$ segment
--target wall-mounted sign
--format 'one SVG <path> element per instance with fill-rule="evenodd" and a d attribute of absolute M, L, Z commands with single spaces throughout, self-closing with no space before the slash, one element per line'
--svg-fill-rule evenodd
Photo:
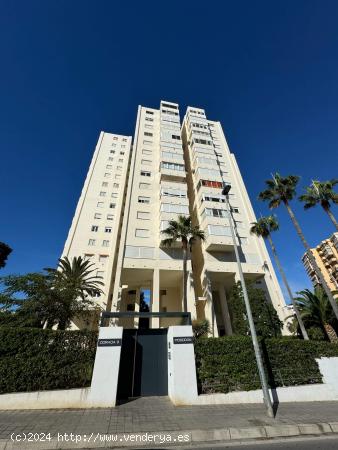
<path fill-rule="evenodd" d="M 108 339 L 99 339 L 98 342 L 98 347 L 106 347 L 117 346 L 121 346 L 122 342 L 122 339 L 115 339 L 112 338 Z"/>
<path fill-rule="evenodd" d="M 194 340 L 192 336 L 185 336 L 181 337 L 174 337 L 173 340 L 174 344 L 190 344 L 194 342 Z"/>

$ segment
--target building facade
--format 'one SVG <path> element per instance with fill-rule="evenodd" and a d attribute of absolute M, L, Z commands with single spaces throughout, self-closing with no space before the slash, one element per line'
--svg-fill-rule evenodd
<path fill-rule="evenodd" d="M 226 299 L 234 283 L 239 280 L 229 225 L 229 215 L 222 192 L 223 183 L 231 184 L 230 202 L 245 278 L 264 290 L 268 301 L 272 303 L 282 321 L 289 314 L 263 239 L 250 235 L 250 224 L 256 220 L 248 195 L 234 156 L 229 149 L 220 123 L 208 120 L 203 109 L 189 107 L 181 125 L 179 107 L 173 102 L 161 101 L 160 108 L 156 109 L 139 106 L 133 143 L 130 137 L 101 133 L 68 237 L 63 254 L 69 256 L 86 256 L 96 264 L 105 284 L 104 293 L 97 301 L 99 307 L 114 311 L 137 311 L 148 307 L 152 312 L 169 312 L 182 311 L 183 290 L 182 251 L 179 241 L 173 248 L 162 247 L 161 241 L 165 236 L 160 232 L 168 226 L 168 221 L 182 215 L 190 215 L 194 224 L 205 231 L 206 241 L 195 243 L 188 261 L 187 303 L 193 318 L 208 319 L 214 336 L 233 333 Z M 175 324 L 175 319 L 153 318 L 149 326 L 155 328 Z M 123 326 L 138 327 L 138 320 L 124 319 Z"/>
<path fill-rule="evenodd" d="M 331 291 L 334 292 L 338 290 L 338 234 L 336 231 L 329 239 L 323 240 L 316 248 L 310 249 L 316 261 L 318 266 L 321 271 L 328 286 Z M 312 264 L 307 255 L 308 254 L 304 254 L 302 260 L 305 268 L 312 282 L 315 286 L 319 284 L 319 281 Z"/>

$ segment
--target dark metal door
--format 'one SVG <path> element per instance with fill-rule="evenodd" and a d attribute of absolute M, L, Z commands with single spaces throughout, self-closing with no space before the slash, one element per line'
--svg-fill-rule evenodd
<path fill-rule="evenodd" d="M 167 341 L 167 329 L 124 329 L 123 334 L 117 395 L 118 399 L 124 399 L 129 397 L 167 395 L 168 391 Z"/>

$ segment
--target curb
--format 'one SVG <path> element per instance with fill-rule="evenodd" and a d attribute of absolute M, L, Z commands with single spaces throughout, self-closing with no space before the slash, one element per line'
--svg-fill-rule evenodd
<path fill-rule="evenodd" d="M 147 448 L 157 445 L 165 447 L 169 445 L 180 446 L 188 446 L 192 444 L 216 442 L 223 442 L 227 443 L 242 440 L 248 440 L 255 439 L 268 440 L 277 438 L 281 438 L 301 436 L 317 436 L 338 433 L 338 422 L 331 422 L 327 423 L 301 424 L 290 424 L 272 425 L 238 428 L 227 428 L 207 430 L 194 430 L 146 432 L 125 433 L 105 434 L 93 433 L 89 435 L 82 435 L 73 433 L 73 439 L 62 441 L 53 438 L 49 441 L 34 440 L 29 442 L 25 441 L 15 442 L 10 439 L 0 439 L 0 450 L 23 450 L 76 449 L 97 448 L 142 447 Z M 114 440 L 107 438 L 114 435 Z"/>

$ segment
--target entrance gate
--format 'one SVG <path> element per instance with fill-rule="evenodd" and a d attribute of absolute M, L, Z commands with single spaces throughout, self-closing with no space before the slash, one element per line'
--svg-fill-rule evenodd
<path fill-rule="evenodd" d="M 167 351 L 167 329 L 124 329 L 123 332 L 117 395 L 117 399 L 125 399 L 130 397 L 149 396 L 161 396 L 168 394 L 168 374 Z"/>

